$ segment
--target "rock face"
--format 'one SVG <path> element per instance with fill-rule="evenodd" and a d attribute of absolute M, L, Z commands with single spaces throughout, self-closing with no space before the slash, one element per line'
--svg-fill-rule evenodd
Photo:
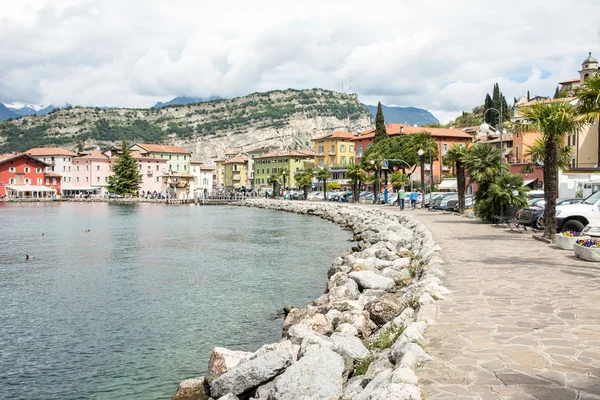
<path fill-rule="evenodd" d="M 293 358 L 289 351 L 285 350 L 275 350 L 264 354 L 256 358 L 245 363 L 241 364 L 227 372 L 212 382 L 210 388 L 212 397 L 218 398 L 228 393 L 239 395 L 264 383 L 270 380 L 281 373 L 287 367 L 292 364 Z"/>
<path fill-rule="evenodd" d="M 437 301 L 450 292 L 440 284 L 444 274 L 436 254 L 439 249 L 423 226 L 406 215 L 393 215 L 380 210 L 325 203 L 261 200 L 249 200 L 246 205 L 318 216 L 351 228 L 354 233 L 355 246 L 333 262 L 328 273 L 329 280 L 325 293 L 307 307 L 288 307 L 283 329 L 284 340 L 263 346 L 253 353 L 236 352 L 215 348 L 209 368 L 210 388 L 213 400 L 225 395 L 264 400 L 311 399 L 362 399 L 366 400 L 401 399 L 421 399 L 414 370 L 432 358 L 424 348 L 424 334 L 428 324 L 434 323 L 437 313 Z"/>
<path fill-rule="evenodd" d="M 317 349 L 306 354 L 296 363 L 291 366 L 280 376 L 275 380 L 275 384 L 270 396 L 271 400 L 300 400 L 338 398 L 342 393 L 342 376 L 344 372 L 344 360 L 339 354 L 327 349 Z"/>

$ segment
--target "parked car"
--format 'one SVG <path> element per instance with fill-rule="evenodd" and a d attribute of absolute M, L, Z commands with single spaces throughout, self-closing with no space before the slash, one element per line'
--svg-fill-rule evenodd
<path fill-rule="evenodd" d="M 433 199 L 439 195 L 443 193 L 444 192 L 433 192 L 425 195 L 423 202 L 423 205 L 427 207 L 429 206 L 431 199 Z"/>
<path fill-rule="evenodd" d="M 546 201 L 542 198 L 533 198 L 528 200 L 528 207 L 531 207 L 544 208 L 545 202 Z"/>
<path fill-rule="evenodd" d="M 457 212 L 459 211 L 458 196 L 457 194 L 456 198 L 451 198 L 453 199 L 448 200 L 447 207 L 447 209 L 452 211 Z M 474 196 L 472 195 L 466 195 L 465 198 L 465 208 L 470 208 L 474 206 Z"/>
<path fill-rule="evenodd" d="M 532 190 L 528 192 L 527 191 L 527 195 L 530 199 L 539 198 L 544 198 L 544 191 L 536 190 Z"/>
<path fill-rule="evenodd" d="M 564 232 L 570 230 L 580 232 L 589 224 L 595 225 L 600 224 L 600 190 L 585 199 L 581 203 L 571 204 L 561 204 L 556 207 L 556 216 L 557 230 Z"/>
<path fill-rule="evenodd" d="M 575 198 L 571 199 L 567 199 L 557 200 L 556 206 L 560 205 L 577 204 L 581 203 L 583 200 L 583 198 Z"/>
<path fill-rule="evenodd" d="M 583 233 L 587 235 L 588 236 L 595 238 L 600 238 L 600 224 L 589 224 L 583 229 Z"/>
<path fill-rule="evenodd" d="M 433 204 L 429 207 L 435 209 L 440 209 L 440 206 L 443 200 L 447 197 L 457 195 L 457 193 L 455 192 L 449 192 L 442 194 L 434 199 L 433 200 Z"/>
<path fill-rule="evenodd" d="M 307 200 L 323 200 L 324 196 L 323 192 L 321 192 L 315 191 L 317 192 L 312 192 L 308 193 L 307 198 Z"/>

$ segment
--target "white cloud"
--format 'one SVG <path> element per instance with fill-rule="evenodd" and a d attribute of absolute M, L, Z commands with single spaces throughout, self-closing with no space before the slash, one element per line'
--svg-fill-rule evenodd
<path fill-rule="evenodd" d="M 468 0 L 457 3 L 438 0 L 408 1 L 307 0 L 292 3 L 271 0 L 214 2 L 208 4 L 192 0 L 40 0 L 5 1 L 0 16 L 0 102 L 15 102 L 146 107 L 178 95 L 205 96 L 237 96 L 261 90 L 318 87 L 339 90 L 352 71 L 353 88 L 364 102 L 428 108 L 443 122 L 481 103 L 497 81 L 509 101 L 530 89 L 531 94 L 551 95 L 558 81 L 575 77 L 589 48 L 599 56 L 600 3 L 596 0 L 579 0 L 576 6 L 562 0 L 507 1 L 497 4 Z"/>

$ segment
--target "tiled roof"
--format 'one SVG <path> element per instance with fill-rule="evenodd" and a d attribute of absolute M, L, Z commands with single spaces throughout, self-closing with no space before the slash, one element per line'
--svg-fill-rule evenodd
<path fill-rule="evenodd" d="M 172 153 L 187 154 L 191 154 L 191 152 L 177 146 L 164 145 L 152 144 L 141 144 L 137 143 L 136 145 L 144 149 L 149 152 L 164 153 Z"/>
<path fill-rule="evenodd" d="M 351 139 L 356 138 L 357 134 L 353 132 L 335 132 L 328 134 L 318 137 L 311 139 L 313 141 L 328 139 Z"/>
<path fill-rule="evenodd" d="M 279 147 L 277 146 L 266 146 L 264 147 L 253 149 L 246 152 L 250 154 L 259 153 L 265 153 L 274 150 L 279 149 Z"/>
<path fill-rule="evenodd" d="M 230 158 L 224 161 L 223 164 L 240 163 L 245 163 L 249 160 L 248 159 L 246 156 L 242 155 L 237 155 L 237 156 Z"/>
<path fill-rule="evenodd" d="M 61 148 L 56 147 L 52 148 L 33 148 L 25 152 L 33 156 L 59 156 L 61 155 L 75 157 L 77 153 Z"/>
<path fill-rule="evenodd" d="M 146 160 L 148 159 L 167 162 L 167 158 L 158 157 L 152 154 L 141 154 L 141 153 L 137 151 L 134 151 L 130 152 L 131 156 L 136 159 L 142 159 Z"/>
<path fill-rule="evenodd" d="M 286 151 L 278 152 L 274 152 L 268 153 L 264 155 L 256 157 L 255 159 L 269 158 L 284 157 L 310 157 L 314 156 L 314 151 L 310 150 L 288 150 Z"/>
<path fill-rule="evenodd" d="M 563 84 L 570 83 L 580 82 L 580 78 L 574 78 L 576 79 L 572 79 L 561 82 L 559 82 L 559 84 Z"/>
<path fill-rule="evenodd" d="M 386 130 L 389 136 L 396 136 L 402 134 L 407 134 L 428 133 L 434 137 L 446 137 L 472 139 L 472 136 L 468 133 L 464 132 L 459 129 L 440 128 L 416 127 L 410 125 L 398 124 L 386 124 Z M 375 135 L 374 129 L 361 133 L 361 135 L 352 140 L 357 140 L 373 138 Z"/>
<path fill-rule="evenodd" d="M 44 166 L 50 165 L 46 163 L 37 159 L 30 155 L 26 153 L 11 153 L 9 154 L 0 154 L 0 164 L 9 161 L 13 160 L 20 157 L 25 157 L 35 162 Z"/>
<path fill-rule="evenodd" d="M 509 132 L 507 133 L 502 134 L 502 140 L 503 142 L 512 141 L 513 139 L 513 134 Z M 484 140 L 479 141 L 478 143 L 498 143 L 500 142 L 500 138 L 499 136 L 497 137 L 492 139 Z"/>
<path fill-rule="evenodd" d="M 565 97 L 567 98 L 552 99 L 550 98 L 542 100 L 533 100 L 519 105 L 519 107 L 525 107 L 540 103 L 547 104 L 545 103 L 558 102 L 568 102 L 572 101 L 576 99 L 576 97 Z"/>
<path fill-rule="evenodd" d="M 74 158 L 81 159 L 96 159 L 107 160 L 111 157 L 109 157 L 101 152 L 99 151 L 94 150 L 86 152 L 82 153 L 80 153 L 81 155 Z"/>
<path fill-rule="evenodd" d="M 44 175 L 46 177 L 61 177 L 62 179 L 62 175 L 59 174 L 54 172 L 45 172 Z"/>

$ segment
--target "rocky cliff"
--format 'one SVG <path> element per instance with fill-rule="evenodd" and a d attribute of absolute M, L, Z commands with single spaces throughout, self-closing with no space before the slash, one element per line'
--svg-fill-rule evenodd
<path fill-rule="evenodd" d="M 30 116 L 0 123 L 0 153 L 25 150 L 32 147 L 55 146 L 74 148 L 78 142 L 85 148 L 103 148 L 118 143 L 125 137 L 128 141 L 175 144 L 194 152 L 194 157 L 206 161 L 211 158 L 223 156 L 225 152 L 232 150 L 246 151 L 259 146 L 276 145 L 291 148 L 312 147 L 310 138 L 336 130 L 359 131 L 373 126 L 372 118 L 367 109 L 361 105 L 356 96 L 319 89 L 305 90 L 290 90 L 251 94 L 240 98 L 147 109 L 68 107 L 43 116 Z"/>

